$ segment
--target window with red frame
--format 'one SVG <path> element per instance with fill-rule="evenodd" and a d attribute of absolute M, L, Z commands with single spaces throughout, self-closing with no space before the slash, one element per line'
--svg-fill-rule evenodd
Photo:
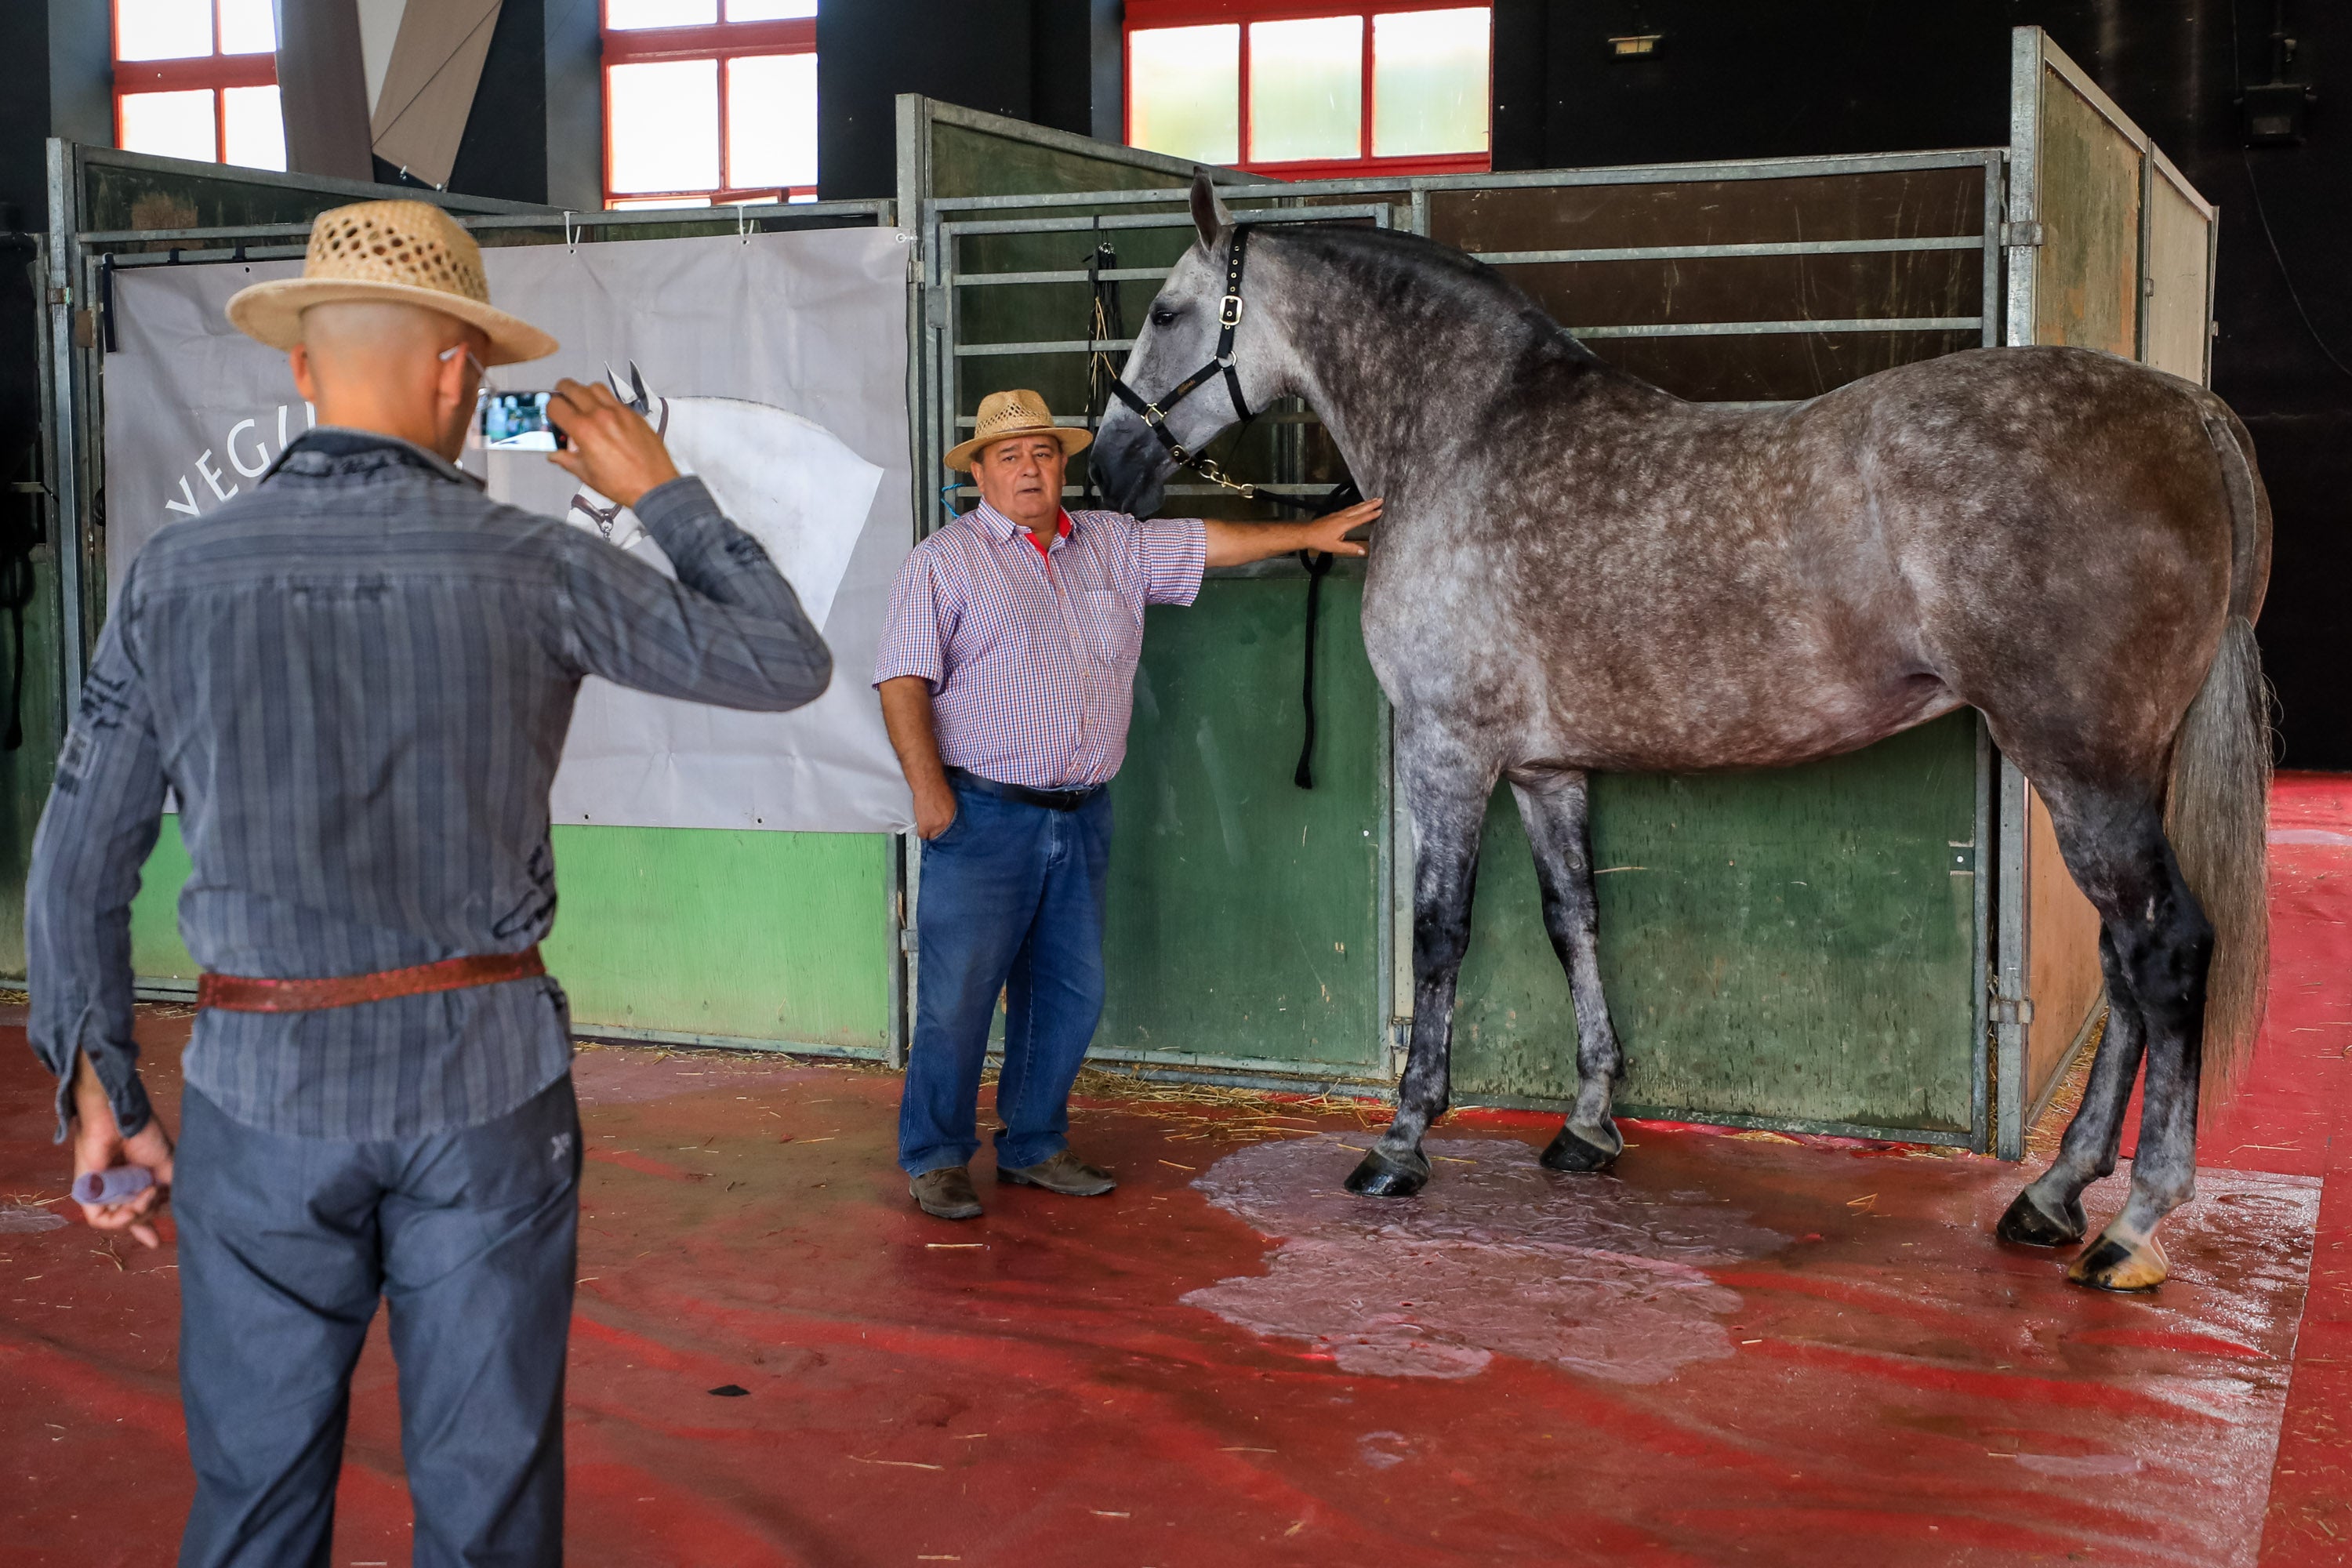
<path fill-rule="evenodd" d="M 816 0 L 604 0 L 606 206 L 615 208 L 708 205 L 717 204 L 815 200 L 817 175 Z"/>
<path fill-rule="evenodd" d="M 1462 5 L 1459 0 L 1387 0 L 1387 4 L 1316 4 L 1307 0 L 1127 0 L 1126 109 L 1129 144 L 1205 163 L 1235 165 L 1289 178 L 1331 177 L 1370 173 L 1454 173 L 1489 168 L 1491 5 Z"/>
<path fill-rule="evenodd" d="M 117 146 L 130 151 L 283 171 L 287 165 L 276 66 L 276 25 L 272 0 L 113 0 L 113 85 Z"/>

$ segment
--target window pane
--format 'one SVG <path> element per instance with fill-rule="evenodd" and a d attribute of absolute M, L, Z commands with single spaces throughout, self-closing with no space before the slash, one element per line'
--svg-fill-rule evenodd
<path fill-rule="evenodd" d="M 729 62 L 729 186 L 733 187 L 811 185 L 817 182 L 817 57 L 812 54 L 740 57 Z"/>
<path fill-rule="evenodd" d="M 212 0 L 118 0 L 116 58 L 124 60 L 142 60 L 210 55 L 213 50 Z"/>
<path fill-rule="evenodd" d="M 611 189 L 615 192 L 713 189 L 719 184 L 717 59 L 618 65 L 607 72 L 607 121 L 611 143 Z"/>
<path fill-rule="evenodd" d="M 709 207 L 714 204 L 709 195 L 696 196 L 614 199 L 608 202 L 608 207 L 613 210 L 667 209 L 674 208 Z"/>
<path fill-rule="evenodd" d="M 216 162 L 214 92 L 207 88 L 191 90 L 123 95 L 120 101 L 121 144 L 123 150 L 206 162 Z"/>
<path fill-rule="evenodd" d="M 275 53 L 277 47 L 276 23 L 272 0 L 220 0 L 219 9 L 220 53 L 227 54 Z"/>
<path fill-rule="evenodd" d="M 1129 35 L 1129 104 L 1131 145 L 1210 163 L 1233 163 L 1239 159 L 1239 26 L 1228 25 L 1135 30 Z"/>
<path fill-rule="evenodd" d="M 605 25 L 611 30 L 711 24 L 718 20 L 718 0 L 606 0 Z"/>
<path fill-rule="evenodd" d="M 1250 157 L 1253 162 L 1354 158 L 1361 154 L 1362 17 L 1342 16 L 1253 24 L 1250 30 Z"/>
<path fill-rule="evenodd" d="M 726 19 L 731 22 L 814 17 L 818 13 L 818 0 L 726 0 Z"/>
<path fill-rule="evenodd" d="M 223 91 L 223 163 L 283 172 L 288 166 L 278 86 L 231 89 Z"/>
<path fill-rule="evenodd" d="M 1488 87 L 1491 14 L 1486 6 L 1462 9 L 1381 15 L 1374 17 L 1374 155 L 1390 156 L 1486 151 L 1489 145 Z"/>

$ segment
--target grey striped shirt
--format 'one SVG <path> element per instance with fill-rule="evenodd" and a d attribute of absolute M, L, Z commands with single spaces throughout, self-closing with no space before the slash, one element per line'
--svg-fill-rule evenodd
<path fill-rule="evenodd" d="M 37 837 L 26 903 L 31 1042 L 59 1079 L 61 1136 L 76 1051 L 89 1056 L 127 1133 L 149 1119 L 133 1043 L 128 910 L 171 789 L 193 868 L 178 909 L 187 947 L 206 972 L 278 979 L 344 975 L 527 948 L 549 932 L 557 907 L 548 798 L 581 679 L 591 673 L 648 692 L 749 710 L 787 710 L 820 696 L 831 679 L 830 652 L 758 543 L 726 521 L 698 479 L 680 479 L 643 496 L 635 510 L 677 569 L 677 582 L 580 529 L 490 502 L 470 478 L 431 454 L 387 437 L 323 427 L 293 446 L 254 492 L 158 534 L 131 565 L 98 647 Z M 519 1106 L 569 1069 L 567 1000 L 551 976 L 296 1014 L 200 1013 L 184 1062 L 185 1079 L 239 1121 L 275 1132 L 348 1141 L 410 1137 L 480 1123 Z"/>

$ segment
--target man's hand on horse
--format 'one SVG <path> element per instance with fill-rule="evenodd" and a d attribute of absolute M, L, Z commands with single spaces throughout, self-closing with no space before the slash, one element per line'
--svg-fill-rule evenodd
<path fill-rule="evenodd" d="M 558 382 L 548 409 L 549 420 L 566 437 L 570 447 L 550 454 L 550 459 L 588 486 L 622 505 L 633 508 L 643 494 L 677 477 L 679 472 L 652 425 L 603 385 L 583 384 L 567 378 Z"/>
<path fill-rule="evenodd" d="M 94 1229 L 109 1232 L 126 1231 L 149 1249 L 160 1246 L 152 1217 L 166 1199 L 173 1181 L 173 1146 L 159 1118 L 152 1117 L 138 1133 L 123 1137 L 105 1090 L 87 1056 L 78 1057 L 73 1087 L 75 1115 L 72 1135 L 75 1178 L 124 1165 L 143 1167 L 151 1173 L 154 1184 L 123 1203 L 101 1205 L 79 1205 L 87 1223 Z"/>
<path fill-rule="evenodd" d="M 1317 541 L 1302 547 L 1336 555 L 1361 557 L 1368 553 L 1368 542 L 1347 540 L 1345 536 L 1360 529 L 1366 529 L 1379 519 L 1383 503 L 1381 498 L 1372 498 L 1303 525 Z"/>

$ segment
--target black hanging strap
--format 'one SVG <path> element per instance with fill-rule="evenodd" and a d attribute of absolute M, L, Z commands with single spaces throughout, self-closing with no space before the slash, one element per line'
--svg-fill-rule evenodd
<path fill-rule="evenodd" d="M 1303 720 L 1302 749 L 1294 774 L 1294 784 L 1304 791 L 1314 788 L 1312 763 L 1318 727 L 1316 706 L 1315 668 L 1322 583 L 1337 558 L 1328 553 L 1301 551 L 1298 557 L 1309 575 L 1306 610 L 1301 701 Z M 1310 509 L 1316 516 L 1325 516 L 1356 503 L 1362 499 L 1352 479 L 1337 486 Z"/>

